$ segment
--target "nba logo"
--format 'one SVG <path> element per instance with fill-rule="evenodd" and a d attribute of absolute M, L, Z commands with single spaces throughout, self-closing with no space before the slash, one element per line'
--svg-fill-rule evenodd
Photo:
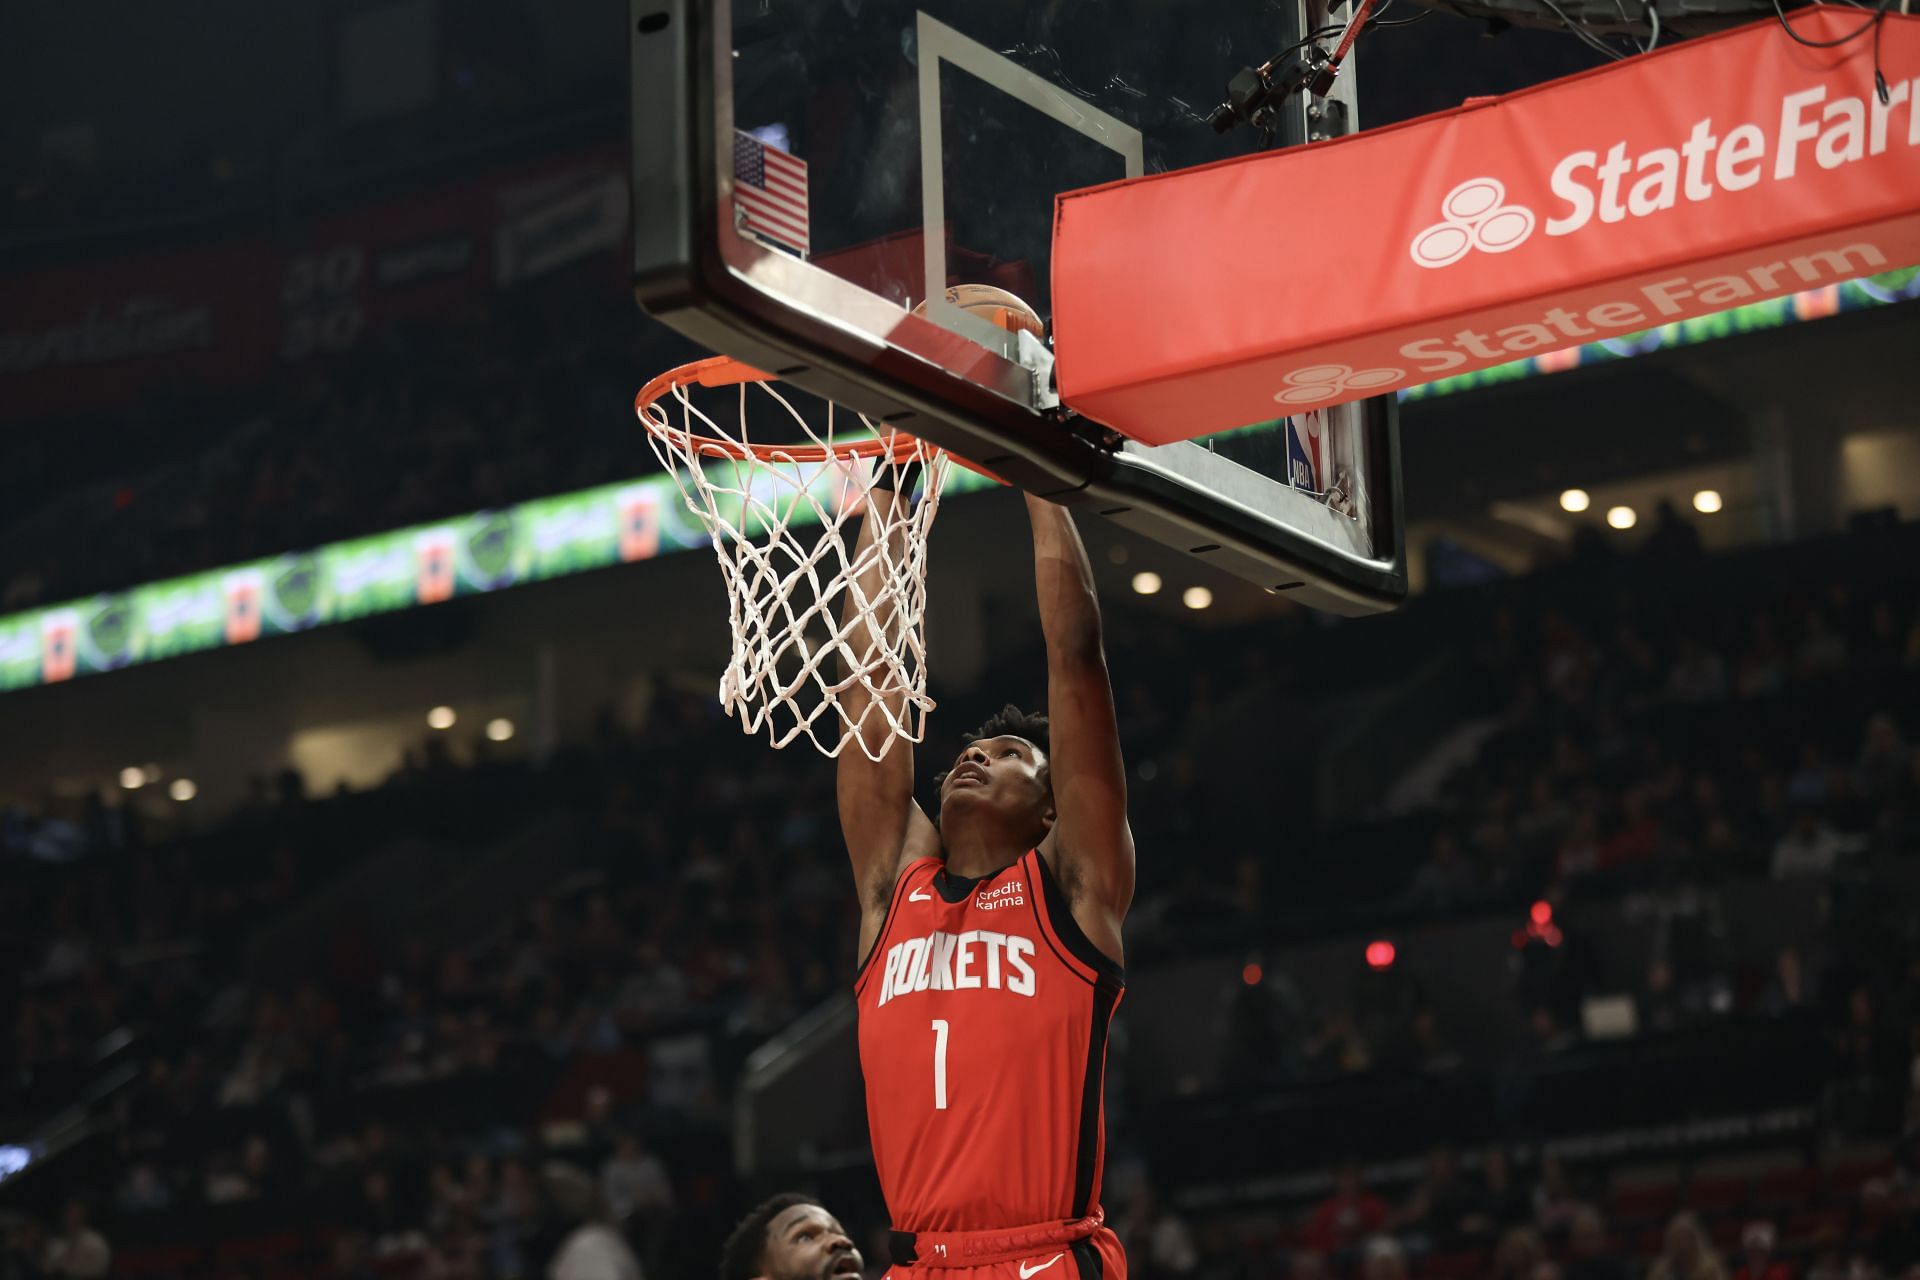
<path fill-rule="evenodd" d="M 616 497 L 619 522 L 618 554 L 623 563 L 649 559 L 658 554 L 660 543 L 659 504 L 656 494 L 651 489 L 636 487 L 620 491 Z"/>
<path fill-rule="evenodd" d="M 1322 431 L 1320 414 L 1315 412 L 1288 418 L 1286 424 L 1287 472 L 1290 484 L 1295 489 L 1314 494 L 1320 493 Z"/>
<path fill-rule="evenodd" d="M 234 645 L 251 642 L 259 637 L 261 630 L 261 598 L 262 578 L 258 570 L 246 570 L 227 575 L 223 582 L 225 602 L 225 639 L 227 644 Z"/>
<path fill-rule="evenodd" d="M 424 604 L 441 602 L 451 598 L 455 589 L 455 540 L 453 530 L 446 528 L 435 528 L 421 533 L 415 540 L 417 579 L 417 600 Z"/>
<path fill-rule="evenodd" d="M 58 610 L 46 615 L 42 623 L 41 644 L 42 680 L 48 683 L 68 680 L 76 674 L 77 661 L 76 644 L 77 617 L 73 610 Z"/>

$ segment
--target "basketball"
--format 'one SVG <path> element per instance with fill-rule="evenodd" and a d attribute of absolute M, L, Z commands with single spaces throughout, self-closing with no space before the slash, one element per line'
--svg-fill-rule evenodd
<path fill-rule="evenodd" d="M 945 289 L 946 302 L 1009 331 L 1025 330 L 1044 343 L 1047 337 L 1045 323 L 1037 312 L 1022 299 L 1008 291 L 993 286 L 976 284 L 960 284 Z M 926 302 L 914 308 L 915 314 L 925 314 Z"/>

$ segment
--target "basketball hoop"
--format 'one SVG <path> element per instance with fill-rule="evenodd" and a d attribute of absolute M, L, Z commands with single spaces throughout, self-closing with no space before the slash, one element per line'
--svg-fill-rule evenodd
<path fill-rule="evenodd" d="M 948 455 L 912 436 L 825 401 L 824 423 L 810 421 L 770 376 L 725 356 L 684 364 L 651 380 L 636 397 L 635 408 L 655 451 L 711 539 L 730 598 L 731 657 L 718 686 L 722 706 L 750 735 L 765 731 L 776 749 L 804 736 L 829 758 L 852 743 L 876 761 L 900 738 L 920 742 L 933 701 L 926 693 L 924 629 L 927 540 L 949 464 Z M 694 403 L 691 389 L 738 387 L 737 426 L 730 429 Z M 882 522 L 862 549 L 860 519 L 876 486 L 900 493 L 902 500 L 872 504 Z M 750 421 L 780 418 L 780 430 L 798 442 L 766 443 L 753 438 Z M 889 731 L 876 747 L 860 731 L 876 715 Z M 907 490 L 917 463 L 924 478 L 924 494 L 916 504 Z M 869 695 L 857 715 L 844 696 L 859 688 Z"/>

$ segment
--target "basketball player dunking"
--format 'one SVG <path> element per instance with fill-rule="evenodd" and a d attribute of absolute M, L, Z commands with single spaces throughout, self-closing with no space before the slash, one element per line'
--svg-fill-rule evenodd
<path fill-rule="evenodd" d="M 901 1280 L 937 1267 L 933 1280 L 1125 1279 L 1125 1256 L 1101 1209 L 1104 1062 L 1109 1020 L 1123 990 L 1121 928 L 1134 886 L 1134 849 L 1126 812 L 1125 778 L 1091 569 L 1078 532 L 1064 508 L 1027 497 L 1048 679 L 1048 715 L 1029 715 L 1009 706 L 972 734 L 951 769 L 938 778 L 938 823 L 915 803 L 912 750 L 899 742 L 876 763 L 851 746 L 838 757 L 837 800 L 861 906 L 857 999 L 860 1051 L 875 1162 L 893 1225 L 891 1278 Z M 873 504 L 905 502 L 908 497 L 876 489 Z M 885 729 L 875 728 L 868 744 L 878 750 Z"/>

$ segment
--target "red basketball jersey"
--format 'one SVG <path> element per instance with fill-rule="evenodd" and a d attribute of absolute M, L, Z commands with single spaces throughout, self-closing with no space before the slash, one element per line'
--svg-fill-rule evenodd
<path fill-rule="evenodd" d="M 1097 1209 L 1104 1152 L 1103 1082 L 1108 1023 L 1123 990 L 1123 971 L 1085 938 L 1036 850 L 977 883 L 945 875 L 943 861 L 927 857 L 909 865 L 898 880 L 881 934 L 854 981 L 873 1155 L 895 1231 L 983 1231 L 1082 1218 Z"/>

